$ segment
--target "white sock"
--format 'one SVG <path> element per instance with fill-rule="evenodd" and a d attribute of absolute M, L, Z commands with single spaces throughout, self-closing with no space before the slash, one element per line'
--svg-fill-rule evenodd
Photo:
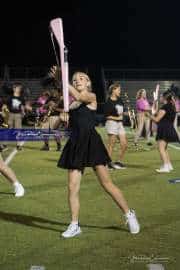
<path fill-rule="evenodd" d="M 166 163 L 164 164 L 164 168 L 169 169 L 169 165 L 170 164 Z"/>
<path fill-rule="evenodd" d="M 74 226 L 78 226 L 78 221 L 73 221 L 70 223 Z"/>
<path fill-rule="evenodd" d="M 131 214 L 131 210 L 130 210 L 124 215 L 127 217 L 129 217 Z"/>
<path fill-rule="evenodd" d="M 14 187 L 20 186 L 18 185 L 20 184 L 19 181 L 17 181 L 13 183 Z"/>

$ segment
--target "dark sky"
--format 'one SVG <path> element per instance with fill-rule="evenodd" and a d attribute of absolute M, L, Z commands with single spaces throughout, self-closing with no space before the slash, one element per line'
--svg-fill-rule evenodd
<path fill-rule="evenodd" d="M 76 66 L 94 64 L 110 66 L 144 68 L 142 67 L 157 68 L 180 68 L 180 33 L 179 22 L 180 4 L 176 1 L 162 1 L 158 0 L 154 1 L 132 1 L 128 0 L 124 1 L 97 1 L 91 0 L 83 1 L 79 0 L 75 1 L 60 0 L 55 4 L 51 1 L 38 7 L 37 2 L 27 1 L 23 4 L 16 4 L 9 3 L 1 9 L 0 22 L 1 36 L 0 63 L 1 67 L 5 64 L 12 65 L 51 65 L 55 61 L 48 29 L 50 19 L 57 17 L 63 17 L 66 44 L 69 50 L 69 61 L 71 65 Z"/>

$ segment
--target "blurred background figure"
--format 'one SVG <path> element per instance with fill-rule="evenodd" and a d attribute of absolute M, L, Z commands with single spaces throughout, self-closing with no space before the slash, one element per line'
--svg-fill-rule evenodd
<path fill-rule="evenodd" d="M 144 128 L 145 126 L 145 135 L 147 142 L 148 145 L 152 145 L 152 143 L 150 141 L 150 120 L 146 115 L 145 113 L 151 110 L 150 104 L 147 98 L 145 89 L 139 89 L 136 96 L 136 102 L 137 120 L 137 129 L 134 140 L 135 145 L 137 145 L 139 139 L 142 134 Z"/>
<path fill-rule="evenodd" d="M 21 129 L 22 127 L 22 118 L 24 117 L 25 113 L 24 107 L 25 105 L 25 100 L 23 96 L 23 85 L 20 83 L 14 83 L 13 86 L 13 91 L 12 95 L 8 98 L 7 103 L 7 107 L 10 113 L 9 114 L 9 118 L 8 122 L 9 128 Z M 23 149 L 21 147 L 21 142 L 17 142 L 17 149 L 19 150 Z"/>

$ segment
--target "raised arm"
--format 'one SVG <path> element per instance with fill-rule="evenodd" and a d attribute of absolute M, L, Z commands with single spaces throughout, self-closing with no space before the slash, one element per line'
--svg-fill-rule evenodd
<path fill-rule="evenodd" d="M 85 91 L 79 92 L 71 85 L 69 85 L 69 91 L 72 96 L 78 101 L 83 102 L 88 104 L 91 103 L 95 103 L 96 101 L 96 95 L 93 93 Z"/>
<path fill-rule="evenodd" d="M 164 110 L 159 110 L 158 114 L 157 115 L 157 116 L 150 115 L 149 113 L 146 113 L 147 116 L 155 122 L 157 123 L 163 118 L 166 113 L 166 111 Z"/>

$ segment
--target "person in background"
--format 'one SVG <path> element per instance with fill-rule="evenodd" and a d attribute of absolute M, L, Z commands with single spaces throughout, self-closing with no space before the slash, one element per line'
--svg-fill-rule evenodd
<path fill-rule="evenodd" d="M 63 113 L 61 97 L 59 92 L 56 90 L 52 90 L 51 93 L 50 97 L 47 99 L 45 104 L 44 104 L 42 109 L 44 109 L 46 110 L 46 114 L 44 116 L 44 120 L 43 118 L 41 128 L 44 129 L 52 130 L 55 129 L 56 122 L 59 120 L 59 116 L 62 111 Z M 55 136 L 55 142 L 56 140 L 57 147 L 56 151 L 60 151 L 61 149 L 61 140 L 60 136 L 56 135 Z M 48 138 L 44 140 L 44 144 L 41 150 L 45 151 L 49 151 L 49 140 Z"/>
<path fill-rule="evenodd" d="M 43 91 L 39 98 L 37 99 L 36 103 L 37 107 L 36 112 L 38 119 L 40 119 L 40 121 L 47 112 L 47 109 L 44 108 L 44 106 L 49 98 L 50 96 L 50 91 Z"/>
<path fill-rule="evenodd" d="M 160 98 L 160 102 L 163 103 L 163 104 L 156 116 L 151 115 L 147 111 L 146 115 L 155 122 L 157 123 L 157 132 L 156 139 L 158 144 L 158 148 L 163 165 L 158 169 L 155 170 L 159 173 L 168 173 L 174 169 L 172 165 L 168 151 L 168 143 L 171 142 L 179 142 L 179 139 L 176 131 L 174 127 L 174 122 L 176 114 L 176 109 L 174 99 L 171 93 L 165 92 Z"/>
<path fill-rule="evenodd" d="M 146 116 L 146 112 L 150 111 L 151 109 L 149 102 L 146 96 L 146 91 L 145 89 L 141 89 L 137 92 L 136 99 L 136 103 L 137 119 L 137 123 L 138 125 L 134 140 L 135 145 L 137 145 L 139 139 L 142 134 L 144 128 L 145 126 L 145 133 L 148 146 L 153 144 L 150 142 L 150 119 Z"/>
<path fill-rule="evenodd" d="M 175 101 L 176 115 L 174 123 L 174 126 L 176 130 L 179 137 L 180 137 L 180 131 L 178 129 L 178 121 L 180 117 L 180 97 L 179 96 L 175 96 Z"/>
<path fill-rule="evenodd" d="M 111 169 L 123 169 L 126 167 L 123 163 L 124 156 L 127 149 L 127 145 L 128 145 L 126 134 L 123 124 L 124 103 L 120 97 L 121 93 L 121 87 L 119 83 L 113 83 L 109 88 L 109 98 L 105 104 L 104 106 L 104 110 L 106 119 L 106 123 L 105 125 L 108 136 L 108 138 L 107 149 L 110 157 L 112 158 L 112 154 L 113 150 L 117 137 L 118 137 L 120 144 L 119 161 L 115 162 L 111 162 L 108 164 L 108 168 Z"/>
<path fill-rule="evenodd" d="M 8 121 L 9 115 L 9 111 L 6 104 L 5 99 L 2 97 L 0 97 L 0 130 L 1 128 L 5 129 L 3 128 L 8 128 Z M 3 150 L 7 149 L 7 144 L 6 144 L 2 142 L 1 144 L 0 142 L 0 152 L 5 151 Z"/>
<path fill-rule="evenodd" d="M 23 85 L 20 83 L 14 83 L 13 86 L 13 92 L 12 96 L 9 97 L 7 101 L 7 106 L 10 113 L 9 114 L 9 120 L 8 122 L 9 128 L 21 129 L 22 127 L 22 118 L 24 117 L 25 113 L 24 109 L 25 103 L 25 101 L 23 95 Z M 21 144 L 21 142 L 17 142 L 17 150 L 21 150 L 22 149 Z"/>

